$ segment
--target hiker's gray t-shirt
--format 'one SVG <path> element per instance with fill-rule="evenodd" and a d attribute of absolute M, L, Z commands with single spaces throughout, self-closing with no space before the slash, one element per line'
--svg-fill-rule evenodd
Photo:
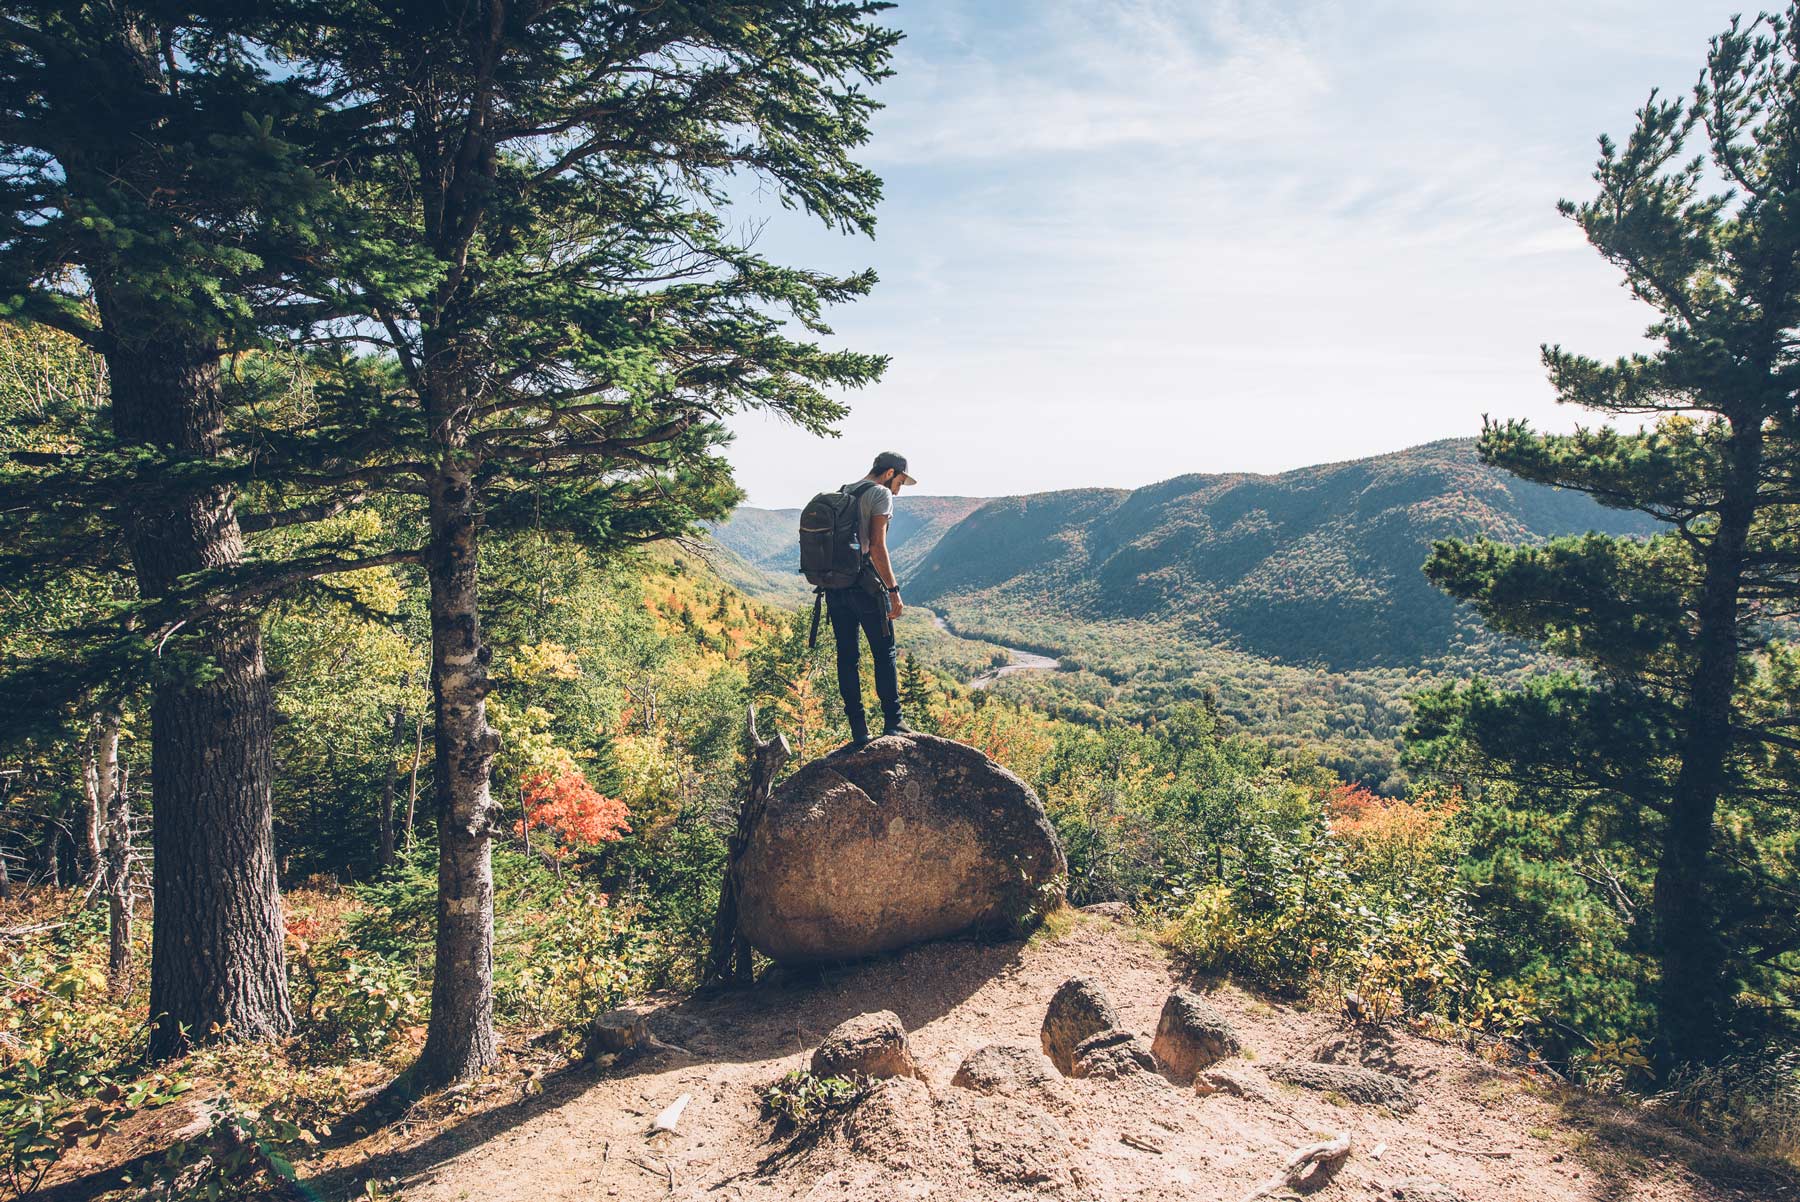
<path fill-rule="evenodd" d="M 858 498 L 859 508 L 859 545 L 865 555 L 869 554 L 874 517 L 892 516 L 894 505 L 893 494 L 885 485 L 875 484 L 862 492 Z M 846 491 L 855 488 L 860 482 L 845 486 Z"/>

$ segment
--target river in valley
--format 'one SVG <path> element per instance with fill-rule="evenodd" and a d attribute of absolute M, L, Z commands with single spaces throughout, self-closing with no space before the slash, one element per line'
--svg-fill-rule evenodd
<path fill-rule="evenodd" d="M 1057 658 L 998 643 L 994 639 L 985 637 L 980 640 L 1002 648 L 1011 656 L 1010 662 L 1004 665 L 988 669 L 971 678 L 968 684 L 971 689 L 985 689 L 1002 677 L 1018 673 L 1058 669 Z M 936 611 L 930 611 L 931 619 L 936 627 L 952 635 L 958 634 Z"/>

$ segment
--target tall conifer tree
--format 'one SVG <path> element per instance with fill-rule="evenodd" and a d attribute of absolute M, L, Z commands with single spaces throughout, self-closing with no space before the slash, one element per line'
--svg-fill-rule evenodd
<path fill-rule="evenodd" d="M 437 269 L 427 288 L 392 290 L 345 261 L 341 282 L 366 320 L 345 330 L 398 363 L 400 392 L 416 407 L 418 435 L 410 445 L 387 441 L 363 478 L 423 494 L 430 521 L 423 557 L 431 589 L 439 863 L 438 928 L 431 1023 L 418 1074 L 422 1084 L 469 1076 L 493 1058 L 491 834 L 499 827 L 488 772 L 499 742 L 485 720 L 489 651 L 482 638 L 478 564 L 482 531 L 527 525 L 566 530 L 599 547 L 663 537 L 725 513 L 738 494 L 717 452 L 727 412 L 757 406 L 822 432 L 844 412 L 822 388 L 868 384 L 883 369 L 880 357 L 823 349 L 788 332 L 824 333 L 822 307 L 865 293 L 871 273 L 843 278 L 776 265 L 753 252 L 731 225 L 728 180 L 737 174 L 844 231 L 871 231 L 880 181 L 852 160 L 874 106 L 862 86 L 882 77 L 897 35 L 870 22 L 886 4 L 817 0 L 731 4 L 363 2 L 292 4 L 280 43 L 313 86 L 364 125 L 342 160 L 338 186 L 361 201 L 367 240 L 424 247 Z"/>
<path fill-rule="evenodd" d="M 1541 642 L 1590 666 L 1593 682 L 1568 678 L 1505 697 L 1485 688 L 1439 694 L 1421 707 L 1421 737 L 1464 736 L 1489 772 L 1576 805 L 1597 797 L 1636 813 L 1624 826 L 1653 832 L 1653 948 L 1658 967 L 1658 1049 L 1664 1065 L 1717 1053 L 1735 1023 L 1733 995 L 1758 974 L 1780 973 L 1800 947 L 1800 932 L 1769 914 L 1768 865 L 1754 853 L 1754 831 L 1794 820 L 1792 784 L 1770 779 L 1771 752 L 1800 747 L 1800 719 L 1766 695 L 1784 673 L 1769 671 L 1785 656 L 1776 619 L 1796 598 L 1800 367 L 1793 336 L 1800 319 L 1800 39 L 1793 10 L 1733 26 L 1713 41 L 1706 69 L 1688 100 L 1649 99 L 1624 145 L 1602 138 L 1594 200 L 1561 206 L 1658 318 L 1647 332 L 1657 349 L 1606 363 L 1552 346 L 1543 355 L 1560 400 L 1611 415 L 1657 419 L 1640 434 L 1602 427 L 1564 436 L 1537 434 L 1518 421 L 1488 426 L 1480 443 L 1483 457 L 1527 479 L 1585 491 L 1609 506 L 1640 510 L 1668 524 L 1668 533 L 1642 543 L 1591 535 L 1535 549 L 1449 542 L 1436 547 L 1426 572 L 1450 593 L 1471 601 L 1500 631 Z M 1752 841 L 1721 858 L 1721 814 L 1731 812 L 1731 839 Z M 1724 188 L 1710 192 L 1709 164 Z"/>

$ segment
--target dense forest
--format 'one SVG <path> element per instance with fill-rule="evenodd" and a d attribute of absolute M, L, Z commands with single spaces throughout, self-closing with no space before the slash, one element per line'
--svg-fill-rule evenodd
<path fill-rule="evenodd" d="M 732 218 L 743 179 L 842 233 L 871 233 L 882 184 L 858 159 L 897 38 L 876 3 L 295 4 L 6 6 L 0 13 L 0 193 L 0 914 L 0 1192 L 25 1197 L 56 1173 L 123 1196 L 210 1199 L 280 1189 L 335 1140 L 406 1126 L 417 1105 L 468 1106 L 483 1081 L 528 1097 L 547 1064 L 582 1062 L 599 1015 L 649 991 L 708 987 L 723 868 L 748 779 L 746 716 L 785 737 L 800 769 L 847 740 L 829 657 L 797 595 L 744 591 L 785 555 L 786 518 L 738 514 L 725 418 L 752 408 L 826 434 L 887 360 L 832 343 L 825 315 L 877 283 L 770 261 Z M 1508 1056 L 1691 1124 L 1710 1140 L 1800 1162 L 1799 659 L 1787 637 L 1800 593 L 1800 435 L 1790 331 L 1800 325 L 1800 37 L 1788 17 L 1736 25 L 1714 42 L 1693 96 L 1649 102 L 1625 142 L 1602 142 L 1595 199 L 1564 209 L 1658 317 L 1651 352 L 1613 362 L 1544 351 L 1560 399 L 1624 422 L 1547 435 L 1505 420 L 1464 442 L 1275 477 L 1189 477 L 1140 491 L 909 500 L 895 526 L 912 577 L 957 633 L 915 610 L 900 621 L 902 698 L 919 728 L 975 746 L 1035 789 L 1067 853 L 1070 903 L 1118 902 L 1189 970 Z M 72 1167 L 118 1130 L 204 1089 L 207 1122 L 89 1180 Z M 1064 655 L 1068 670 L 967 687 L 1006 653 L 980 636 Z"/>

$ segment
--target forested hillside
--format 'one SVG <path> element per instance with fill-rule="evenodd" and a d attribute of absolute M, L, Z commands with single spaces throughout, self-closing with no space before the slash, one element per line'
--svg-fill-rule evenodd
<path fill-rule="evenodd" d="M 1012 633 L 1029 632 L 1037 615 L 1052 621 L 1034 643 L 1059 649 L 1050 633 L 1067 619 L 1147 621 L 1174 626 L 1184 638 L 1288 664 L 1316 664 L 1335 670 L 1418 666 L 1451 654 L 1482 638 L 1472 615 L 1430 584 L 1419 569 L 1434 540 L 1452 537 L 1488 537 L 1522 544 L 1570 533 L 1642 534 L 1653 526 L 1644 516 L 1604 508 L 1584 494 L 1530 483 L 1479 462 L 1473 440 L 1453 440 L 1351 462 L 1299 469 L 1274 476 L 1195 474 L 1132 491 L 1081 490 L 995 500 L 944 533 L 910 577 L 910 597 L 941 607 L 961 626 L 982 630 L 1003 619 Z"/>
<path fill-rule="evenodd" d="M 714 540 L 744 562 L 762 570 L 770 578 L 768 582 L 751 581 L 766 590 L 777 589 L 796 573 L 798 565 L 798 509 L 763 509 L 739 505 L 727 519 L 708 527 Z M 918 566 L 947 531 L 971 513 L 988 503 L 984 498 L 903 495 L 897 498 L 889 530 L 889 549 L 895 571 L 904 583 L 914 579 Z"/>

